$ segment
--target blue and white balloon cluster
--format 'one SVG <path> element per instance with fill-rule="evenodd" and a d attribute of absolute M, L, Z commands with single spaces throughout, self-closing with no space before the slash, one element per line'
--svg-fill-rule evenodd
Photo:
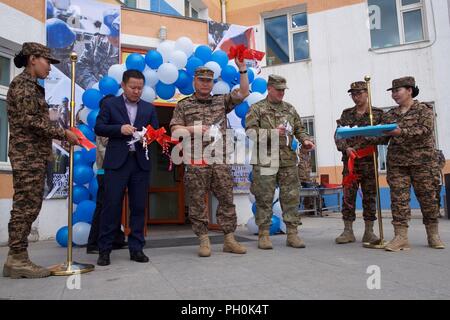
<path fill-rule="evenodd" d="M 273 199 L 272 204 L 272 212 L 273 212 L 270 230 L 270 235 L 276 234 L 280 232 L 286 233 L 286 226 L 283 220 L 282 216 L 282 212 L 281 205 L 279 199 L 279 186 L 275 190 Z M 252 205 L 252 210 L 253 216 L 248 220 L 246 225 L 248 230 L 251 234 L 258 234 L 258 227 L 255 222 L 256 208 L 256 202 L 255 195 L 249 192 L 249 200 Z M 252 182 L 253 178 L 251 172 L 248 179 Z"/>

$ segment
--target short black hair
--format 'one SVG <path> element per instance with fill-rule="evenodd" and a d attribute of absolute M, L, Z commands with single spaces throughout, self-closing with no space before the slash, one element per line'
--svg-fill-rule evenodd
<path fill-rule="evenodd" d="M 126 83 L 128 82 L 130 78 L 142 79 L 144 82 L 145 85 L 145 78 L 142 72 L 138 70 L 130 69 L 131 70 L 126 70 L 123 74 L 122 80 L 125 84 Z"/>

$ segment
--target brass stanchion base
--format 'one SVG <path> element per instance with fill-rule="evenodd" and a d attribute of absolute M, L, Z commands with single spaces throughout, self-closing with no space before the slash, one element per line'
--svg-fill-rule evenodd
<path fill-rule="evenodd" d="M 67 276 L 72 275 L 81 274 L 93 271 L 95 268 L 95 266 L 91 264 L 83 264 L 75 262 L 73 262 L 69 264 L 66 262 L 61 264 L 52 266 L 48 268 L 53 276 Z"/>
<path fill-rule="evenodd" d="M 365 248 L 374 249 L 385 249 L 385 248 L 387 244 L 384 240 L 378 240 L 380 241 L 372 242 L 367 242 L 363 243 L 363 247 Z"/>

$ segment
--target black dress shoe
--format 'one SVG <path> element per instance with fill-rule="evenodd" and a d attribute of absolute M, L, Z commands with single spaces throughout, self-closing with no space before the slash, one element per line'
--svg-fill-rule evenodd
<path fill-rule="evenodd" d="M 128 248 L 128 244 L 125 240 L 124 242 L 117 244 L 118 243 L 113 243 L 112 248 L 113 250 L 117 250 L 124 249 Z"/>
<path fill-rule="evenodd" d="M 100 253 L 97 261 L 97 265 L 101 266 L 105 266 L 110 265 L 110 254 L 108 253 Z"/>
<path fill-rule="evenodd" d="M 144 263 L 149 262 L 149 258 L 142 252 L 144 251 L 138 251 L 134 252 L 130 252 L 130 260 L 136 261 L 137 262 Z"/>
<path fill-rule="evenodd" d="M 97 246 L 87 246 L 86 253 L 89 254 L 99 254 L 99 250 Z"/>

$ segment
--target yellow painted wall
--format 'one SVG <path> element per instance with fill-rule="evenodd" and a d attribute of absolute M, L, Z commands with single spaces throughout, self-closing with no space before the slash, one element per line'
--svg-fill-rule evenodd
<path fill-rule="evenodd" d="M 215 21 L 222 21 L 221 6 L 220 0 L 203 0 L 203 1 L 208 8 L 208 14 L 211 19 Z"/>

